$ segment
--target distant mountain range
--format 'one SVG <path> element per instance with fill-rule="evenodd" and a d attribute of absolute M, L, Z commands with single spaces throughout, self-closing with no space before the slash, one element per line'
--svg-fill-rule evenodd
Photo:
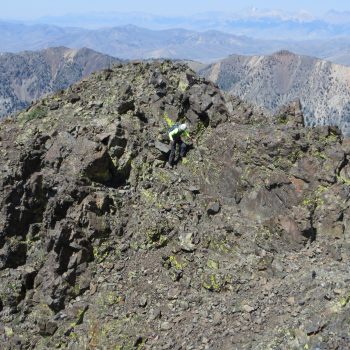
<path fill-rule="evenodd" d="M 0 22 L 0 52 L 17 52 L 25 50 L 38 50 L 50 47 L 64 46 L 77 48 L 86 47 L 109 55 L 126 59 L 168 58 L 175 59 L 190 59 L 205 62 L 212 62 L 232 54 L 253 55 L 267 55 L 282 49 L 287 49 L 296 53 L 318 57 L 324 59 L 330 59 L 334 62 L 350 65 L 350 37 L 324 40 L 290 41 L 292 40 L 262 40 L 213 30 L 202 32 L 184 29 L 151 30 L 131 25 L 119 27 L 96 29 L 88 29 L 68 27 L 59 27 L 45 24 L 27 25 L 18 23 Z M 258 27 L 256 33 L 261 32 Z"/>
<path fill-rule="evenodd" d="M 298 98 L 301 102 L 307 125 L 339 125 L 344 134 L 350 135 L 350 67 L 334 64 L 311 57 L 299 55 L 286 51 L 282 51 L 268 56 L 248 56 L 234 55 L 206 67 L 199 67 L 200 74 L 218 84 L 220 88 L 253 104 L 264 108 L 275 114 L 281 107 Z"/>
<path fill-rule="evenodd" d="M 43 50 L 38 52 L 22 52 L 18 54 L 12 54 L 8 53 L 0 55 L 0 118 L 6 115 L 27 107 L 30 103 L 46 94 L 54 92 L 67 87 L 95 71 L 107 68 L 114 63 L 120 62 L 120 60 L 85 48 L 77 50 L 61 47 Z"/>
<path fill-rule="evenodd" d="M 137 12 L 123 13 L 90 13 L 82 15 L 77 15 L 53 16 L 41 18 L 36 22 L 52 25 L 82 27 L 92 29 L 107 27 L 113 27 L 131 24 L 155 30 L 161 30 L 179 28 L 196 31 L 204 31 L 217 30 L 237 35 L 245 35 L 256 38 L 267 39 L 309 39 L 332 38 L 336 36 L 350 36 L 350 13 L 331 11 L 323 16 L 316 17 L 304 11 L 293 13 L 288 13 L 278 10 L 263 10 L 255 8 L 249 8 L 238 13 L 225 13 L 219 12 L 201 13 L 188 16 L 163 16 Z"/>

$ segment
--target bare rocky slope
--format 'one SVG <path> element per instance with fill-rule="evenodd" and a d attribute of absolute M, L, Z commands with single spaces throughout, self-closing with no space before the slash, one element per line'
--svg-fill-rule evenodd
<path fill-rule="evenodd" d="M 349 226 L 350 141 L 342 138 L 337 128 L 326 127 L 304 128 L 300 104 L 294 103 L 280 112 L 280 119 L 273 121 L 234 97 L 226 98 L 214 84 L 199 77 L 185 66 L 166 62 L 124 64 L 97 73 L 66 90 L 38 102 L 14 119 L 5 119 L 0 125 L 0 336 L 2 349 L 336 349 L 347 350 L 350 339 L 350 293 L 349 282 L 350 236 Z M 168 150 L 165 121 L 169 118 L 188 122 L 194 141 L 186 158 L 173 169 L 165 168 Z"/>
<path fill-rule="evenodd" d="M 317 59 L 312 57 L 297 55 L 287 51 L 281 51 L 269 56 L 239 56 L 234 55 L 200 70 L 200 74 L 218 84 L 220 88 L 253 104 L 263 107 L 274 114 L 281 107 L 298 98 L 301 102 L 307 125 L 338 125 L 346 135 L 350 135 L 350 68 Z"/>
<path fill-rule="evenodd" d="M 14 112 L 27 107 L 32 101 L 41 98 L 43 95 L 64 89 L 95 71 L 107 68 L 120 60 L 94 51 L 89 49 L 70 49 L 63 47 L 57 47 L 35 52 L 27 51 L 15 54 L 7 53 L 0 55 L 0 118 Z"/>

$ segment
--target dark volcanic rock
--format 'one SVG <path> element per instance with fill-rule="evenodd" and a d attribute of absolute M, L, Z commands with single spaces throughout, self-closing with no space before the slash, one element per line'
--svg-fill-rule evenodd
<path fill-rule="evenodd" d="M 168 153 L 170 152 L 170 146 L 161 142 L 157 141 L 155 143 L 155 148 L 156 148 L 163 153 L 167 154 Z"/>
<path fill-rule="evenodd" d="M 305 129 L 297 102 L 286 108 L 280 120 L 273 122 L 237 99 L 226 99 L 214 85 L 198 77 L 186 67 L 166 61 L 149 63 L 136 62 L 98 73 L 67 90 L 34 104 L 15 119 L 0 123 L 0 185 L 0 337 L 5 349 L 98 348 L 125 348 L 254 349 L 347 348 L 349 341 L 349 218 L 350 141 L 341 139 L 338 130 L 328 127 Z M 169 120 L 188 123 L 194 142 L 185 159 L 172 170 L 165 168 L 168 143 L 166 136 Z"/>
<path fill-rule="evenodd" d="M 218 213 L 219 213 L 221 206 L 220 208 L 220 203 L 216 202 L 212 203 L 211 202 L 207 208 L 207 211 L 208 215 L 214 215 Z"/>

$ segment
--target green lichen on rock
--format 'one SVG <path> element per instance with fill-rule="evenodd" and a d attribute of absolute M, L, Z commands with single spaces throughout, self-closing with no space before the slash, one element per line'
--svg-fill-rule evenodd
<path fill-rule="evenodd" d="M 150 228 L 146 230 L 146 234 L 147 242 L 148 246 L 155 248 L 160 248 L 166 246 L 168 242 L 168 238 L 165 232 L 164 228 L 160 227 L 161 228 Z"/>
<path fill-rule="evenodd" d="M 342 307 L 346 307 L 348 304 L 350 300 L 350 291 L 349 293 L 341 298 L 339 302 L 341 306 Z"/>
<path fill-rule="evenodd" d="M 220 292 L 224 290 L 226 286 L 232 282 L 232 276 L 229 274 L 225 274 L 215 273 L 217 274 L 211 273 L 206 273 L 202 275 L 202 287 L 212 292 Z"/>
<path fill-rule="evenodd" d="M 213 259 L 208 259 L 207 264 L 208 268 L 214 270 L 220 269 L 219 268 L 220 266 L 218 261 L 212 260 Z"/>

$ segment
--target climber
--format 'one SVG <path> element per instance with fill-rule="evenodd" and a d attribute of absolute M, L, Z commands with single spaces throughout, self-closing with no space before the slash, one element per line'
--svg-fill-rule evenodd
<path fill-rule="evenodd" d="M 181 135 L 186 131 L 187 127 L 186 123 L 178 125 L 173 125 L 168 131 L 168 133 L 170 141 L 171 149 L 169 158 L 168 163 L 170 167 L 173 167 L 175 161 L 176 147 L 178 143 L 180 150 L 179 159 L 177 159 L 177 161 L 185 157 L 186 153 L 186 147 L 187 149 L 185 142 L 181 139 Z"/>

